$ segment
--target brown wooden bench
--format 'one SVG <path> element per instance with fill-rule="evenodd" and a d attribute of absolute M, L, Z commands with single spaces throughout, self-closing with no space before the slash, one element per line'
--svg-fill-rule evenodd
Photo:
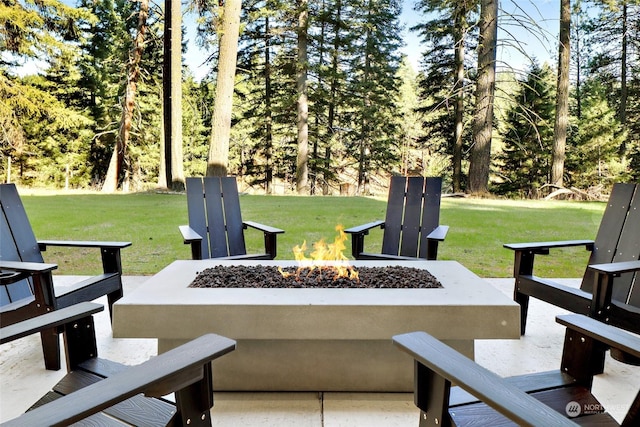
<path fill-rule="evenodd" d="M 385 221 L 379 220 L 347 229 L 344 232 L 351 235 L 352 245 L 352 255 L 355 259 L 362 260 L 390 259 L 407 260 L 425 259 L 432 260 L 437 259 L 438 244 L 446 238 L 449 226 L 439 225 L 442 179 L 438 177 L 415 177 L 393 176 L 390 181 Z M 365 236 L 369 234 L 370 230 L 379 227 L 383 229 L 383 240 L 381 254 L 373 253 L 365 251 Z"/>
<path fill-rule="evenodd" d="M 640 357 L 640 338 L 624 331 L 583 315 L 570 314 L 558 316 L 557 322 L 567 327 L 560 370 L 508 378 L 501 378 L 424 332 L 415 332 L 394 336 L 392 342 L 414 358 L 415 370 L 414 402 L 421 412 L 420 426 L 507 425 L 558 426 L 567 425 L 584 425 L 615 426 L 619 425 L 591 393 L 593 376 L 602 370 L 605 349 L 614 348 L 633 357 Z M 640 394 L 637 395 L 622 425 L 632 427 L 640 424 Z"/>
<path fill-rule="evenodd" d="M 89 301 L 107 295 L 110 315 L 113 303 L 123 296 L 122 281 L 121 249 L 131 246 L 129 242 L 36 240 L 24 207 L 14 184 L 0 184 L 0 324 L 7 325 L 81 302 Z M 103 273 L 64 287 L 56 286 L 52 274 L 58 265 L 45 263 L 42 253 L 51 246 L 94 249 L 100 253 L 103 269 Z M 61 366 L 59 341 L 50 333 L 41 334 L 46 369 L 58 370 Z"/>
<path fill-rule="evenodd" d="M 2 424 L 2 426 L 22 426 L 67 425 L 78 422 L 82 425 L 124 425 L 147 426 L 170 425 L 211 426 L 210 410 L 213 405 L 211 361 L 235 349 L 235 341 L 213 334 L 205 335 L 175 349 L 157 356 L 139 365 L 130 367 L 104 359 L 98 359 L 94 324 L 92 315 L 104 309 L 100 304 L 85 302 L 20 322 L 0 329 L 0 340 L 2 344 L 40 331 L 53 329 L 64 335 L 68 374 L 49 392 L 21 416 Z M 175 392 L 175 404 L 162 397 Z"/>

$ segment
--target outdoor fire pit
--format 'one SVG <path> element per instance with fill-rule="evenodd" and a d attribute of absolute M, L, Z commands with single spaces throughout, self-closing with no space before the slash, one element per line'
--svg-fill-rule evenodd
<path fill-rule="evenodd" d="M 308 267 L 289 267 L 281 268 L 263 265 L 247 266 L 243 265 L 223 266 L 219 265 L 200 272 L 189 287 L 194 288 L 376 288 L 380 289 L 389 288 L 408 288 L 421 289 L 442 287 L 439 281 L 425 269 L 399 266 L 371 267 L 361 267 L 354 271 L 353 277 L 337 274 L 332 268 Z"/>
<path fill-rule="evenodd" d="M 353 268 L 361 273 L 368 270 L 392 272 L 401 267 L 403 273 L 420 269 L 431 274 L 442 286 L 433 288 L 390 288 L 391 282 L 399 282 L 387 276 L 384 288 L 360 287 L 322 287 L 279 288 L 273 287 L 211 288 L 189 287 L 199 274 L 220 266 L 243 277 L 269 267 L 295 273 L 299 265 L 294 261 L 235 261 L 210 259 L 201 261 L 186 260 L 174 262 L 114 304 L 113 335 L 117 338 L 158 338 L 158 351 L 163 352 L 208 332 L 214 332 L 237 340 L 239 346 L 232 356 L 215 362 L 213 379 L 215 390 L 292 391 L 411 391 L 413 384 L 413 366 L 411 358 L 392 345 L 391 337 L 397 334 L 419 330 L 426 331 L 473 358 L 474 339 L 519 338 L 519 305 L 455 261 L 353 261 Z"/>

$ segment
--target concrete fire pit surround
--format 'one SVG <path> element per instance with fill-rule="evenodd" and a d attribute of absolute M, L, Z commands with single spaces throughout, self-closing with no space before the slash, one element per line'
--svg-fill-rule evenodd
<path fill-rule="evenodd" d="M 158 352 L 164 352 L 205 333 L 213 332 L 238 340 L 237 349 L 233 354 L 214 363 L 214 388 L 218 390 L 291 391 L 352 391 L 405 392 L 413 390 L 413 360 L 391 344 L 391 336 L 422 329 L 473 358 L 473 339 L 519 338 L 519 306 L 500 292 L 455 261 L 382 262 L 378 261 L 353 261 L 354 267 L 396 265 L 425 268 L 442 283 L 443 289 L 363 289 L 187 288 L 199 272 L 216 265 L 295 265 L 294 261 L 189 261 L 175 261 L 114 305 L 113 334 L 115 338 L 158 338 Z"/>

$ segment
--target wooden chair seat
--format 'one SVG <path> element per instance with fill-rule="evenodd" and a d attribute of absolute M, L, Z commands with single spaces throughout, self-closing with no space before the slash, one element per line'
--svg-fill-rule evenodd
<path fill-rule="evenodd" d="M 7 422 L 3 426 L 77 425 L 134 426 L 193 425 L 211 426 L 210 410 L 213 405 L 211 370 L 211 361 L 235 349 L 235 341 L 213 334 L 206 335 L 134 367 L 127 366 L 98 357 L 93 319 L 92 315 L 104 309 L 101 305 L 85 302 L 4 327 L 0 329 L 0 340 L 2 344 L 44 330 L 53 330 L 64 335 L 68 374 L 54 386 L 52 390 L 39 400 L 23 415 Z M 175 392 L 175 403 L 162 397 Z"/>
<path fill-rule="evenodd" d="M 640 357 L 640 337 L 583 315 L 571 314 L 557 317 L 557 321 L 567 327 L 560 370 L 508 378 L 502 378 L 487 370 L 425 332 L 414 332 L 393 336 L 393 343 L 414 358 L 415 373 L 414 400 L 420 411 L 420 426 L 480 426 L 502 426 L 525 425 L 544 426 L 583 425 L 620 426 L 591 392 L 594 375 L 602 371 L 605 351 L 611 347 L 632 357 Z M 640 424 L 640 392 L 632 404 L 622 424 L 629 427 Z"/>

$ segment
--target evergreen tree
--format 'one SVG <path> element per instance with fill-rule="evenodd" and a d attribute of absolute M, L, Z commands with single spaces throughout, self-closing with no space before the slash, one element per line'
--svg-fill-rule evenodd
<path fill-rule="evenodd" d="M 498 194 L 516 195 L 522 197 L 537 197 L 539 189 L 548 182 L 551 159 L 551 149 L 553 138 L 554 108 L 554 88 L 553 73 L 547 65 L 541 66 L 535 61 L 531 66 L 524 80 L 519 82 L 519 89 L 516 96 L 517 104 L 513 105 L 507 113 L 506 122 L 506 130 L 502 136 L 503 142 L 503 151 L 496 159 L 501 165 L 503 182 L 495 186 Z"/>
<path fill-rule="evenodd" d="M 629 119 L 629 109 L 640 102 L 640 98 L 630 90 L 630 82 L 635 79 L 634 75 L 640 66 L 640 46 L 638 42 L 640 23 L 640 0 L 590 0 L 598 9 L 598 13 L 588 25 L 589 35 L 587 42 L 591 51 L 591 60 L 589 64 L 589 70 L 591 77 L 595 74 L 610 76 L 609 83 L 609 104 L 617 109 L 619 121 L 625 128 Z M 630 141 L 624 140 L 619 150 L 622 156 L 626 156 L 627 146 L 634 146 L 640 139 L 634 132 L 629 132 Z"/>
<path fill-rule="evenodd" d="M 596 79 L 592 79 L 584 83 L 582 101 L 582 113 L 577 122 L 577 131 L 572 139 L 572 149 L 570 153 L 570 165 L 569 172 L 572 185 L 582 188 L 587 188 L 602 185 L 607 187 L 625 176 L 623 163 L 621 163 L 618 153 L 619 146 L 625 138 L 616 111 L 608 103 L 606 93 L 608 87 Z"/>
<path fill-rule="evenodd" d="M 77 112 L 66 107 L 65 102 L 48 93 L 49 85 L 41 79 L 21 78 L 15 73 L 15 67 L 22 62 L 39 61 L 45 67 L 62 64 L 61 60 L 71 58 L 77 55 L 77 43 L 81 38 L 80 26 L 95 19 L 87 10 L 75 8 L 56 0 L 45 2 L 29 0 L 24 1 L 2 0 L 0 4 L 0 50 L 4 53 L 0 62 L 0 126 L 2 130 L 0 150 L 7 161 L 0 162 L 0 171 L 7 179 L 11 176 L 12 158 L 18 164 L 21 177 L 34 179 L 38 177 L 34 169 L 42 159 L 37 151 L 31 150 L 41 142 L 34 138 L 43 136 L 36 131 L 38 122 L 53 122 L 59 127 L 69 128 L 72 123 L 84 123 L 84 121 L 76 122 Z"/>
<path fill-rule="evenodd" d="M 359 36 L 354 42 L 356 55 L 350 59 L 348 89 L 353 102 L 349 117 L 353 131 L 347 134 L 347 155 L 354 159 L 358 169 L 357 181 L 359 193 L 365 194 L 369 192 L 369 174 L 378 170 L 387 170 L 398 161 L 398 146 L 396 136 L 396 128 L 393 118 L 397 110 L 395 103 L 399 83 L 396 78 L 396 72 L 399 66 L 400 57 L 398 52 L 401 42 L 399 38 L 400 29 L 398 20 L 401 10 L 398 0 L 361 0 L 359 12 L 360 19 L 354 21 L 356 25 L 351 29 Z"/>
<path fill-rule="evenodd" d="M 428 113 L 425 125 L 428 129 L 422 142 L 433 151 L 437 150 L 448 155 L 451 160 L 451 167 L 446 172 L 452 176 L 453 189 L 457 192 L 462 189 L 462 166 L 464 146 L 465 120 L 465 100 L 471 87 L 465 83 L 469 81 L 468 71 L 471 67 L 468 55 L 468 47 L 473 47 L 471 22 L 476 12 L 477 0 L 450 1 L 419 0 L 415 9 L 433 18 L 417 25 L 413 29 L 418 30 L 428 49 L 422 55 L 423 73 L 420 78 L 420 89 L 425 102 L 421 109 Z"/>
<path fill-rule="evenodd" d="M 497 48 L 498 6 L 497 0 L 481 0 L 478 46 L 478 74 L 476 86 L 475 108 L 469 170 L 469 186 L 468 191 L 472 193 L 483 194 L 488 192 L 489 177 L 491 158 L 492 133 L 494 125 L 493 109 L 495 92 L 496 52 Z"/>

